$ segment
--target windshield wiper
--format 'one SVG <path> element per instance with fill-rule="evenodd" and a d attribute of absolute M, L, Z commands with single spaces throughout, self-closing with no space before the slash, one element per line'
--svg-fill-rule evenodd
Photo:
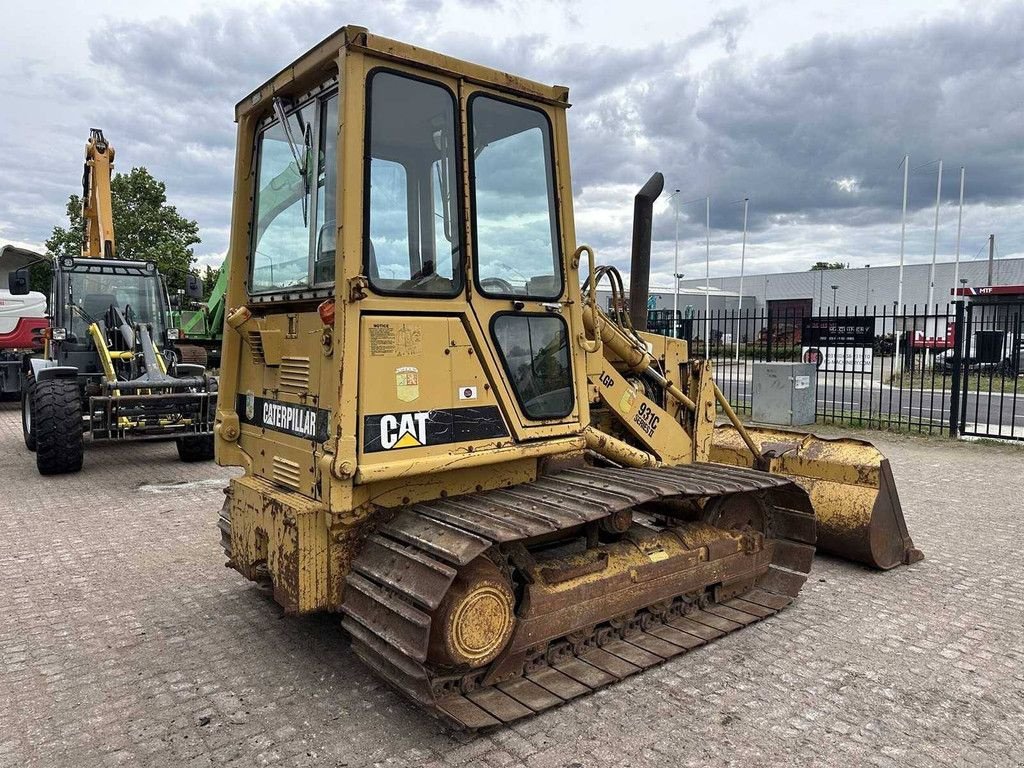
<path fill-rule="evenodd" d="M 307 174 L 311 140 L 310 125 L 303 126 L 300 112 L 296 110 L 293 114 L 299 120 L 299 127 L 303 135 L 303 148 L 301 152 L 294 138 L 286 112 L 283 100 L 279 97 L 273 97 L 273 107 L 284 129 L 286 138 L 298 170 L 302 179 L 303 187 L 302 208 L 304 225 L 308 225 L 308 207 L 307 202 L 310 191 L 310 182 Z"/>

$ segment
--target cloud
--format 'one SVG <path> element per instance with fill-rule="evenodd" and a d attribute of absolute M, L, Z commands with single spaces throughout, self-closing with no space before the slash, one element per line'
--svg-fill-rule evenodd
<path fill-rule="evenodd" d="M 709 26 L 709 30 L 721 36 L 724 48 L 730 54 L 735 53 L 739 36 L 749 24 L 749 15 L 746 8 L 740 7 L 724 11 L 715 16 Z"/>
<path fill-rule="evenodd" d="M 911 239 L 917 241 L 915 226 L 927 228 L 927 247 L 917 251 L 908 246 L 908 259 L 930 258 L 930 210 L 935 202 L 935 166 L 918 167 L 933 158 L 945 157 L 941 251 L 952 254 L 959 164 L 967 165 L 968 210 L 965 214 L 965 237 L 980 235 L 981 209 L 1004 212 L 997 225 L 1009 251 L 1024 252 L 1024 225 L 1010 213 L 1024 194 L 1024 61 L 1019 42 L 1024 36 L 1024 7 L 1011 4 L 989 14 L 949 18 L 914 27 L 856 36 L 822 35 L 769 57 L 749 62 L 739 57 L 722 57 L 700 73 L 670 68 L 643 72 L 643 88 L 621 87 L 575 114 L 577 159 L 594 162 L 583 175 L 587 182 L 640 186 L 647 170 L 664 170 L 669 188 L 680 187 L 684 199 L 712 194 L 711 228 L 738 248 L 743 206 L 732 202 L 750 197 L 751 252 L 772 255 L 758 266 L 768 269 L 805 268 L 806 264 L 844 252 L 862 260 L 893 261 L 896 255 L 902 171 L 896 167 L 905 151 L 912 153 L 910 195 Z M 682 210 L 685 260 L 697 261 L 703 274 L 703 205 L 697 204 Z M 671 212 L 663 206 L 655 222 L 654 267 L 667 277 L 674 230 Z M 598 230 L 597 243 L 626 263 L 628 228 L 615 237 Z M 735 255 L 713 266 L 713 275 L 738 271 Z M 638 146 L 641 135 L 642 147 L 623 157 L 603 146 Z M 580 125 L 601 127 L 597 137 L 586 130 L 580 143 Z M 686 51 L 666 51 L 663 60 L 678 61 Z"/>
<path fill-rule="evenodd" d="M 62 73 L 42 59 L 10 61 L 4 91 L 12 110 L 47 109 L 24 152 L 10 154 L 0 170 L 0 227 L 12 239 L 40 242 L 61 219 L 67 195 L 75 191 L 87 128 L 101 125 L 117 148 L 119 170 L 142 164 L 167 182 L 170 201 L 201 225 L 203 262 L 211 263 L 227 246 L 234 150 L 234 103 L 339 25 L 340 20 L 356 18 L 376 32 L 539 80 L 570 85 L 574 105 L 569 114 L 578 237 L 598 247 L 601 260 L 627 265 L 633 193 L 655 169 L 665 172 L 668 189 L 680 188 L 682 200 L 710 195 L 713 245 L 721 249 L 714 270 L 736 272 L 742 197 L 750 197 L 750 262 L 763 269 L 798 269 L 818 259 L 892 261 L 896 252 L 902 171 L 896 165 L 910 151 L 913 168 L 941 156 L 946 160 L 941 243 L 951 254 L 959 164 L 968 167 L 964 240 L 981 238 L 983 226 L 999 233 L 1004 254 L 1024 251 L 1024 224 L 1016 213 L 1024 192 L 1024 6 L 1012 3 L 857 33 L 834 30 L 761 57 L 748 55 L 747 40 L 760 34 L 758 5 L 736 6 L 682 29 L 673 41 L 651 42 L 610 34 L 586 47 L 560 33 L 592 19 L 590 5 L 572 1 L 553 6 L 541 26 L 524 5 L 506 0 L 393 0 L 370 4 L 307 1 L 295 4 L 209 10 L 183 19 L 110 20 L 90 37 L 92 66 Z M 909 259 L 930 257 L 929 208 L 934 205 L 935 168 L 930 165 L 911 174 Z M 683 262 L 703 264 L 703 208 L 699 203 L 680 211 Z M 654 271 L 670 276 L 675 229 L 671 210 L 661 201 L 655 217 Z M 462 19 L 494 19 L 486 28 L 460 26 Z"/>

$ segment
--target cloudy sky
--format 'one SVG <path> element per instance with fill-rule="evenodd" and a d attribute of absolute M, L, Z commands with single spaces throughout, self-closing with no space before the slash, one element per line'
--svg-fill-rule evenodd
<path fill-rule="evenodd" d="M 227 245 L 234 145 L 233 106 L 247 92 L 339 26 L 355 22 L 372 31 L 571 89 L 570 127 L 578 240 L 596 246 L 601 261 L 627 266 L 633 194 L 654 170 L 665 173 L 667 190 L 656 211 L 653 285 L 670 285 L 675 234 L 673 212 L 664 199 L 677 187 L 682 201 L 701 199 L 680 209 L 680 268 L 688 277 L 704 275 L 704 195 L 711 195 L 711 276 L 738 273 L 743 197 L 750 197 L 749 272 L 799 270 L 819 259 L 878 265 L 898 260 L 902 155 L 912 155 L 907 261 L 931 261 L 937 158 L 944 160 L 938 258 L 952 258 L 956 238 L 959 167 L 967 167 L 962 254 L 972 259 L 995 232 L 999 257 L 1024 254 L 1024 3 L 917 2 L 770 0 L 735 3 L 495 0 L 386 0 L 374 3 L 319 0 L 296 2 L 93 0 L 87 15 L 78 0 L 46 0 L 8 8 L 0 32 L 0 91 L 5 149 L 0 169 L 0 239 L 38 247 L 63 217 L 66 198 L 80 189 L 82 153 L 89 127 L 102 127 L 116 148 L 118 169 L 144 165 L 167 183 L 170 201 L 201 225 L 200 263 L 219 264 Z"/>

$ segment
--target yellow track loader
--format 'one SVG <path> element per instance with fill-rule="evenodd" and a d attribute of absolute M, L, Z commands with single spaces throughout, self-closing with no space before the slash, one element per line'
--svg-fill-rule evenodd
<path fill-rule="evenodd" d="M 461 728 L 485 728 L 531 715 L 673 658 L 787 607 L 797 595 L 811 566 L 816 542 L 838 530 L 836 549 L 858 557 L 864 541 L 880 529 L 902 562 L 913 557 L 899 508 L 888 466 L 870 446 L 747 432 L 715 385 L 709 362 L 692 359 L 685 341 L 649 334 L 617 312 L 598 309 L 595 290 L 603 279 L 621 294 L 621 278 L 575 240 L 566 119 L 568 92 L 349 28 L 342 28 L 243 99 L 236 108 L 238 130 L 226 321 L 214 438 L 218 463 L 245 468 L 228 489 L 219 522 L 229 565 L 251 580 L 266 583 L 286 613 L 337 612 L 358 656 L 405 695 Z M 662 184 L 658 175 L 645 187 L 637 248 L 650 254 L 650 208 Z M 733 426 L 715 431 L 719 408 Z M 870 509 L 894 517 L 878 528 Z"/>

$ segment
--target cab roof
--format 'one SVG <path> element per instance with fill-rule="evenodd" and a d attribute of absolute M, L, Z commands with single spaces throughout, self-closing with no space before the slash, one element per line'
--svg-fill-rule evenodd
<path fill-rule="evenodd" d="M 315 74 L 325 75 L 332 69 L 339 54 L 344 48 L 362 51 L 377 57 L 466 80 L 527 99 L 568 107 L 568 88 L 561 86 L 549 86 L 505 72 L 465 61 L 370 33 L 366 28 L 351 25 L 342 27 L 268 80 L 238 103 L 235 112 L 236 121 L 252 110 L 262 108 L 274 95 L 292 93 L 295 89 L 293 82 L 308 87 L 315 85 Z"/>

